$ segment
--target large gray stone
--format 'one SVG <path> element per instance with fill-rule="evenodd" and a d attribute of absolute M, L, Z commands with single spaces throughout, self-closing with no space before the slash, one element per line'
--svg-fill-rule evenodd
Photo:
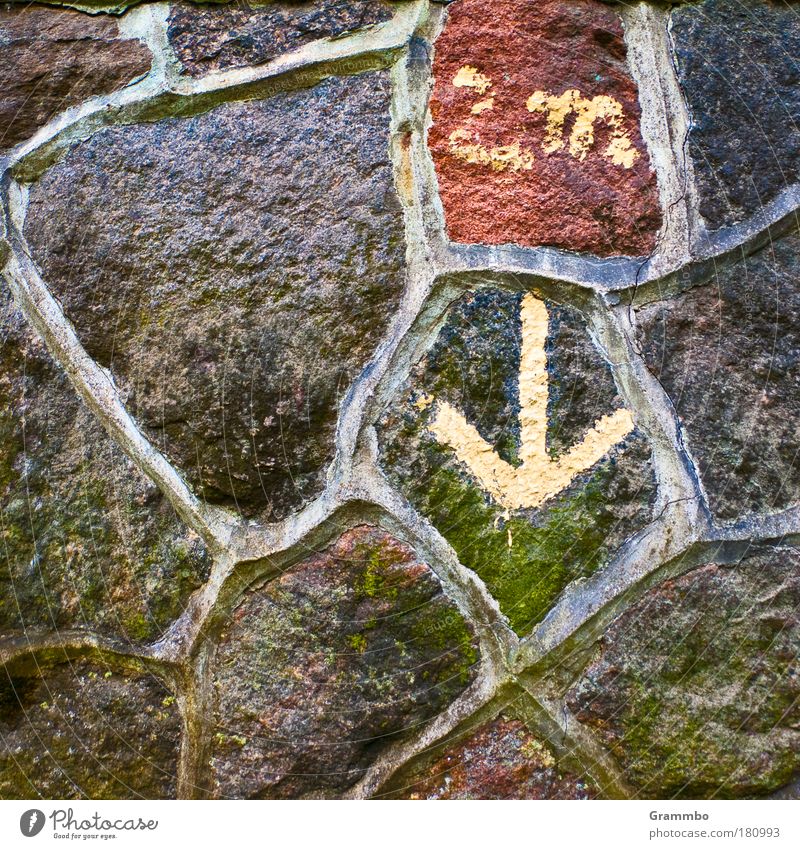
<path fill-rule="evenodd" d="M 800 770 L 800 678 L 797 662 L 800 640 L 797 611 L 800 604 L 800 556 L 796 550 L 780 549 L 746 558 L 732 567 L 710 564 L 657 587 L 615 621 L 600 641 L 600 654 L 569 693 L 567 701 L 580 720 L 591 726 L 620 762 L 628 779 L 637 787 L 640 796 L 650 798 L 747 798 L 765 796 L 787 784 Z"/>
<path fill-rule="evenodd" d="M 113 371 L 133 413 L 151 436 L 183 470 L 200 495 L 273 520 L 319 492 L 332 451 L 338 406 L 352 381 L 368 361 L 392 317 L 403 286 L 405 247 L 401 207 L 394 190 L 389 152 L 389 80 L 382 72 L 326 81 L 309 90 L 278 95 L 266 101 L 225 105 L 199 117 L 107 130 L 78 145 L 33 188 L 26 229 L 36 259 L 90 353 Z"/>

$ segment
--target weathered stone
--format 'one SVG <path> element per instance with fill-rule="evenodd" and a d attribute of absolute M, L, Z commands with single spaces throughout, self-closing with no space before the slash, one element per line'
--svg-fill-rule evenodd
<path fill-rule="evenodd" d="M 27 328 L 5 287 L 0 292 L 0 536 L 3 554 L 0 560 L 0 634 L 30 629 L 92 628 L 141 640 L 156 638 L 181 613 L 191 592 L 206 579 L 210 561 L 200 540 L 183 526 L 166 500 L 151 482 L 136 471 L 76 396 L 63 372 L 54 366 L 42 342 Z"/>
<path fill-rule="evenodd" d="M 107 16 L 92 16 L 68 9 L 58 10 L 35 5 L 17 5 L 0 3 L 0 149 L 8 148 L 29 137 L 58 113 L 92 96 L 110 93 L 149 71 L 151 64 L 151 53 L 141 41 L 121 37 L 116 20 Z"/>
<path fill-rule="evenodd" d="M 453 309 L 432 349 L 419 365 L 380 425 L 383 466 L 391 478 L 452 545 L 462 562 L 482 578 L 515 629 L 522 634 L 544 616 L 568 582 L 593 572 L 630 535 L 649 521 L 654 491 L 649 448 L 636 430 L 591 468 L 575 476 L 564 490 L 535 508 L 505 509 L 480 486 L 475 476 L 431 430 L 442 401 L 460 410 L 502 460 L 517 467 L 520 453 L 519 389 L 522 332 L 520 318 L 521 294 L 480 291 L 465 297 Z M 550 391 L 547 409 L 547 450 L 553 459 L 580 441 L 600 418 L 622 407 L 609 367 L 593 346 L 583 321 L 575 311 L 550 304 L 546 357 Z"/>
<path fill-rule="evenodd" d="M 10 677 L 4 669 L 0 674 L 0 799 L 95 799 L 174 798 L 181 723 L 177 703 L 161 682 L 151 675 L 122 675 L 101 665 L 82 661 L 44 670 L 41 677 Z"/>
<path fill-rule="evenodd" d="M 392 16 L 392 4 L 378 0 L 314 0 L 302 3 L 277 1 L 251 7 L 235 5 L 209 5 L 198 6 L 185 2 L 174 4 L 169 14 L 168 39 L 185 71 L 193 75 L 201 75 L 208 72 L 263 63 L 283 53 L 318 39 L 340 36 L 347 32 L 389 20 Z"/>
<path fill-rule="evenodd" d="M 338 406 L 352 380 L 367 363 L 392 316 L 403 286 L 405 250 L 402 211 L 393 186 L 388 140 L 389 81 L 383 73 L 328 80 L 310 90 L 281 94 L 265 102 L 229 104 L 201 116 L 105 131 L 77 146 L 33 188 L 26 228 L 36 259 L 90 353 L 112 369 L 133 413 L 184 472 L 201 496 L 273 519 L 320 491 L 331 456 Z"/>
<path fill-rule="evenodd" d="M 656 798 L 743 798 L 764 796 L 788 783 L 800 770 L 800 677 L 797 660 L 800 643 L 800 556 L 796 550 L 779 549 L 767 554 L 753 556 L 731 567 L 710 564 L 656 588 L 614 622 L 601 641 L 602 653 L 568 695 L 568 706 L 609 745 L 641 797 Z"/>
<path fill-rule="evenodd" d="M 672 14 L 671 30 L 681 85 L 688 102 L 692 119 L 689 141 L 700 197 L 700 211 L 712 229 L 736 222 L 757 211 L 784 188 L 800 179 L 800 65 L 800 19 L 798 3 L 767 0 L 707 0 L 703 3 L 683 6 Z"/>
<path fill-rule="evenodd" d="M 640 340 L 646 361 L 670 396 L 688 434 L 688 446 L 697 463 L 712 508 L 721 518 L 733 518 L 747 510 L 772 511 L 800 501 L 800 467 L 797 462 L 800 440 L 796 425 L 800 411 L 800 284 L 800 236 L 794 234 L 719 272 L 713 283 L 688 292 L 670 301 L 647 306 L 637 312 Z"/>
<path fill-rule="evenodd" d="M 520 721 L 501 717 L 485 724 L 464 741 L 450 747 L 433 763 L 403 781 L 404 788 L 396 794 L 399 799 L 587 799 L 598 794 L 592 782 L 560 768 L 550 748 L 532 735 Z"/>
<path fill-rule="evenodd" d="M 656 182 L 639 129 L 640 112 L 637 89 L 628 69 L 622 27 L 617 12 L 597 0 L 460 0 L 449 8 L 447 24 L 437 42 L 434 63 L 435 86 L 431 102 L 433 124 L 428 137 L 437 172 L 448 232 L 453 241 L 493 244 L 548 245 L 602 255 L 621 254 L 645 255 L 653 249 L 661 220 Z"/>
<path fill-rule="evenodd" d="M 474 678 L 478 654 L 472 632 L 443 592 L 432 572 L 408 548 L 378 529 L 362 526 L 345 533 L 332 547 L 303 561 L 261 589 L 249 593 L 233 615 L 219 646 L 214 674 L 217 731 L 211 765 L 218 795 L 229 797 L 294 798 L 311 795 L 336 796 L 355 783 L 385 745 L 436 715 Z"/>

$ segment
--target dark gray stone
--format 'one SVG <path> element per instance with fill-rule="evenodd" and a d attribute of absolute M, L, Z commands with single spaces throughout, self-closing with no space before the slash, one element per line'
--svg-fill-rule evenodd
<path fill-rule="evenodd" d="M 201 496 L 273 520 L 319 492 L 331 457 L 338 406 L 352 381 L 368 361 L 392 317 L 404 283 L 405 243 L 401 208 L 394 189 L 389 154 L 389 81 L 383 72 L 326 81 L 310 90 L 281 94 L 267 101 L 225 105 L 201 116 L 104 131 L 76 147 L 33 188 L 26 230 L 34 255 L 90 353 L 113 371 L 133 413 L 158 445 L 180 466 Z"/>
<path fill-rule="evenodd" d="M 185 2 L 174 4 L 169 15 L 168 38 L 186 73 L 198 76 L 208 72 L 263 63 L 281 54 L 318 39 L 339 36 L 347 32 L 389 20 L 393 13 L 392 4 L 378 0 L 312 0 L 312 2 L 272 2 L 251 7 L 236 5 L 196 5 Z"/>
<path fill-rule="evenodd" d="M 181 721 L 176 700 L 158 679 L 148 674 L 123 675 L 100 664 L 78 661 L 43 670 L 41 677 L 10 676 L 6 670 L 0 671 L 0 799 L 174 799 Z"/>
<path fill-rule="evenodd" d="M 689 143 L 700 194 L 700 210 L 712 230 L 736 222 L 754 213 L 786 187 L 800 179 L 800 5 L 792 0 L 707 0 L 703 3 L 683 6 L 673 12 L 671 29 L 680 80 L 693 119 Z"/>
<path fill-rule="evenodd" d="M 711 506 L 717 515 L 728 520 L 748 511 L 776 511 L 800 500 L 800 437 L 796 427 L 800 411 L 800 237 L 795 233 L 720 271 L 714 281 L 667 302 L 650 305 L 638 311 L 639 338 L 646 361 L 667 392 L 686 428 L 689 447 L 696 461 Z"/>

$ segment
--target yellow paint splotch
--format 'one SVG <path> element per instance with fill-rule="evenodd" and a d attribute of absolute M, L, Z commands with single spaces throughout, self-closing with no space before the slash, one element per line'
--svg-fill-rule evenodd
<path fill-rule="evenodd" d="M 506 146 L 499 146 L 487 147 L 473 140 L 469 132 L 463 128 L 452 131 L 449 137 L 449 150 L 454 157 L 468 163 L 488 166 L 497 171 L 511 170 L 513 172 L 532 169 L 536 157 L 518 141 Z"/>
<path fill-rule="evenodd" d="M 467 65 L 460 68 L 453 79 L 453 86 L 458 88 L 463 87 L 473 88 L 481 95 L 485 94 L 492 85 L 492 82 L 490 78 L 480 73 L 477 68 Z"/>
<path fill-rule="evenodd" d="M 578 89 L 569 89 L 560 95 L 554 95 L 550 92 L 536 91 L 528 99 L 526 105 L 529 112 L 546 114 L 547 118 L 543 148 L 546 153 L 552 153 L 565 147 L 564 130 L 567 117 L 572 113 L 576 116 L 569 140 L 569 153 L 582 162 L 595 142 L 594 128 L 597 121 L 603 121 L 611 127 L 611 139 L 602 154 L 616 165 L 620 165 L 626 169 L 632 167 L 639 154 L 633 146 L 629 134 L 625 128 L 623 107 L 616 99 L 607 95 L 600 95 L 590 99 L 582 97 Z"/>

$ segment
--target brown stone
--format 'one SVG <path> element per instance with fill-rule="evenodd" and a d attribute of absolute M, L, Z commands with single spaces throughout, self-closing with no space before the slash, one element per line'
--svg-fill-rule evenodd
<path fill-rule="evenodd" d="M 550 748 L 531 734 L 521 721 L 501 716 L 483 725 L 464 741 L 450 747 L 433 763 L 405 780 L 403 789 L 397 792 L 397 797 L 408 799 L 585 799 L 595 796 L 597 792 L 591 780 L 560 768 Z"/>
<path fill-rule="evenodd" d="M 318 39 L 339 36 L 347 32 L 389 20 L 392 14 L 391 4 L 377 0 L 317 0 L 300 3 L 296 2 L 274 2 L 252 8 L 240 4 L 199 6 L 185 2 L 175 4 L 170 11 L 168 34 L 170 43 L 185 71 L 194 76 L 214 71 L 263 63 L 281 54 Z"/>
<path fill-rule="evenodd" d="M 138 40 L 121 38 L 116 20 L 107 16 L 92 16 L 72 10 L 5 4 L 0 6 L 0 149 L 11 147 L 29 137 L 58 113 L 92 96 L 110 93 L 149 71 L 152 59 L 149 50 Z"/>
<path fill-rule="evenodd" d="M 214 671 L 216 731 L 211 766 L 217 795 L 238 798 L 294 798 L 306 796 L 337 796 L 354 783 L 387 745 L 437 715 L 472 681 L 477 669 L 478 652 L 472 630 L 445 594 L 433 573 L 408 547 L 377 528 L 361 526 L 344 533 L 328 550 L 312 555 L 260 589 L 247 593 L 221 638 Z"/>
<path fill-rule="evenodd" d="M 436 43 L 430 146 L 436 167 L 449 236 L 455 241 L 494 244 L 546 245 L 603 255 L 621 254 L 644 255 L 653 249 L 661 219 L 656 182 L 639 129 L 640 112 L 637 89 L 628 69 L 621 22 L 615 10 L 595 0 L 461 0 L 450 7 L 446 28 Z M 558 126 L 559 109 L 564 121 Z"/>

